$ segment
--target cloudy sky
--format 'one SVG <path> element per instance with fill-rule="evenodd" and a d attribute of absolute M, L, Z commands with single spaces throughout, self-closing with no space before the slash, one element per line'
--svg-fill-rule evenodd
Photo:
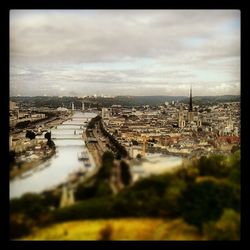
<path fill-rule="evenodd" d="M 211 95 L 240 94 L 240 12 L 235 10 L 95 10 L 10 10 L 10 95 L 67 95 L 80 96 L 97 94 L 116 95 L 188 95 L 191 83 L 193 88 L 193 95 Z"/>

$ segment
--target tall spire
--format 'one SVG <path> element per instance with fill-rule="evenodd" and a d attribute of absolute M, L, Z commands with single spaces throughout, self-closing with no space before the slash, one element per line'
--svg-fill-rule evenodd
<path fill-rule="evenodd" d="M 191 84 L 190 90 L 190 94 L 189 107 L 189 112 L 192 112 L 193 111 L 192 104 L 192 86 Z"/>

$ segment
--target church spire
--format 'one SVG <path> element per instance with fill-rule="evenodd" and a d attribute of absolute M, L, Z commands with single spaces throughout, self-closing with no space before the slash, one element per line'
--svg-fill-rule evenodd
<path fill-rule="evenodd" d="M 193 111 L 192 102 L 192 85 L 190 89 L 190 94 L 189 107 L 189 112 L 192 112 Z"/>

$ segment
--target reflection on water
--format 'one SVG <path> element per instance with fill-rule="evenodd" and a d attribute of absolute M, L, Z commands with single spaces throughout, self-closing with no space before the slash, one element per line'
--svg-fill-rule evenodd
<path fill-rule="evenodd" d="M 53 139 L 56 145 L 56 154 L 33 170 L 26 172 L 23 177 L 19 177 L 10 182 L 10 198 L 18 197 L 27 192 L 40 192 L 44 190 L 52 187 L 66 181 L 69 174 L 77 171 L 84 167 L 83 162 L 78 160 L 77 154 L 85 148 L 85 144 L 83 140 L 81 135 L 84 128 L 80 129 L 81 125 L 88 120 L 89 120 L 97 115 L 93 113 L 85 113 L 77 112 L 73 115 L 72 120 L 67 121 L 62 124 L 75 124 L 73 125 L 60 125 L 55 128 L 51 130 Z M 92 170 L 94 167 L 94 162 L 92 157 L 89 153 L 90 161 L 92 165 Z"/>

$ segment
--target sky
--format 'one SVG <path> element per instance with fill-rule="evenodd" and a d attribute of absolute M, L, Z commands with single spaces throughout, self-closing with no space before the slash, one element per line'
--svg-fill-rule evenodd
<path fill-rule="evenodd" d="M 10 96 L 20 95 L 25 96 L 49 95 L 64 96 L 109 95 L 145 95 L 188 96 L 191 84 L 193 91 L 193 96 L 212 95 L 240 95 L 240 10 L 234 10 L 10 10 Z"/>

